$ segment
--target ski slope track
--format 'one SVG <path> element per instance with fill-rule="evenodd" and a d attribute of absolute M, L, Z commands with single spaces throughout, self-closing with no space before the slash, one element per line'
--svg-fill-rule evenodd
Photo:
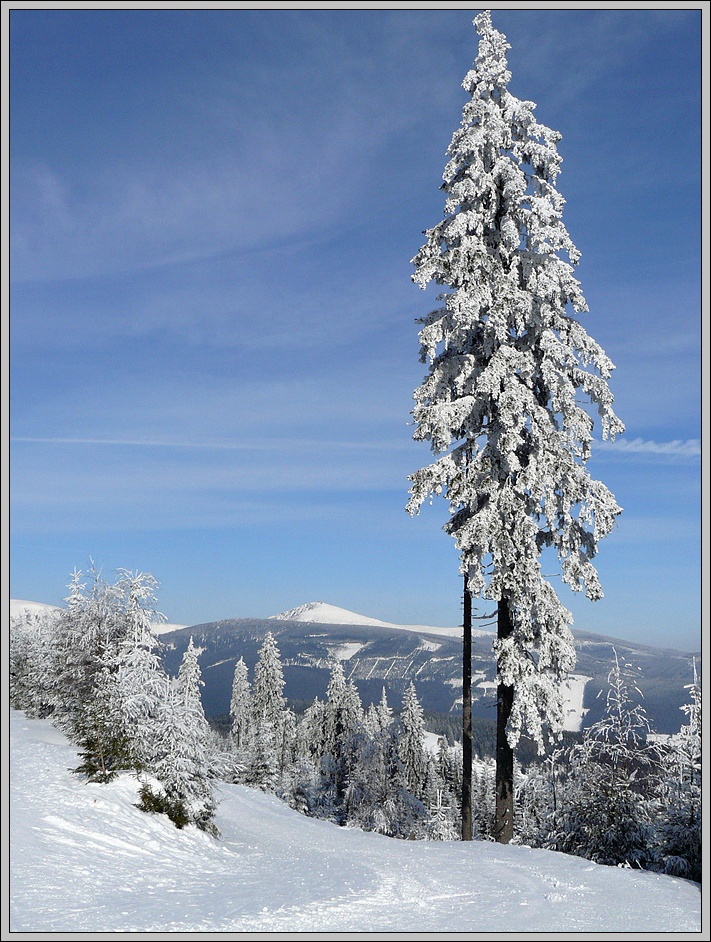
<path fill-rule="evenodd" d="M 349 829 L 302 816 L 271 795 L 239 785 L 222 785 L 216 822 L 222 835 L 217 840 L 191 826 L 179 831 L 163 816 L 147 815 L 136 808 L 138 782 L 128 773 L 105 785 L 88 783 L 68 770 L 78 765 L 77 751 L 50 723 L 10 710 L 11 754 L 11 872 L 10 929 L 15 932 L 411 932 L 519 932 L 699 932 L 701 889 L 689 881 L 656 874 L 597 865 L 583 859 L 547 851 L 482 842 L 409 842 Z"/>

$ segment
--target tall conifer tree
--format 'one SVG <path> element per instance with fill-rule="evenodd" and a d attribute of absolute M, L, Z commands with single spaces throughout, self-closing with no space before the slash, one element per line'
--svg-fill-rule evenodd
<path fill-rule="evenodd" d="M 580 257 L 562 221 L 563 199 L 555 187 L 561 161 L 556 147 L 561 135 L 536 121 L 533 104 L 510 94 L 506 38 L 494 28 L 488 10 L 473 20 L 480 37 L 477 60 L 462 82 L 470 97 L 451 142 L 442 187 L 446 195 L 444 219 L 426 232 L 427 241 L 413 260 L 415 282 L 424 289 L 430 281 L 444 288 L 440 306 L 421 320 L 421 359 L 430 369 L 414 395 L 415 439 L 428 441 L 437 460 L 412 475 L 408 511 L 415 514 L 430 495 L 442 494 L 449 500 L 451 516 L 444 529 L 454 538 L 469 592 L 498 603 L 498 638 L 495 644 L 498 671 L 497 806 L 495 837 L 507 843 L 513 834 L 513 748 L 524 731 L 542 745 L 544 723 L 555 727 L 562 720 L 558 679 L 575 665 L 571 617 L 542 573 L 540 556 L 548 547 L 557 551 L 564 583 L 594 600 L 603 595 L 592 560 L 621 510 L 610 491 L 586 471 L 594 420 L 579 403 L 581 393 L 599 411 L 604 439 L 624 430 L 613 411 L 608 381 L 614 365 L 574 317 L 588 309 L 573 269 Z"/>

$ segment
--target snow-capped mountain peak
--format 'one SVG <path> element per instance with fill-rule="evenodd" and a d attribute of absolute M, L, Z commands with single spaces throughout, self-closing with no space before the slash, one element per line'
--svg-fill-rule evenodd
<path fill-rule="evenodd" d="M 358 614 L 340 607 L 320 601 L 306 603 L 290 610 L 271 616 L 272 619 L 326 624 L 367 625 L 381 627 L 393 627 L 390 623 Z"/>
<path fill-rule="evenodd" d="M 369 626 L 418 632 L 422 632 L 449 637 L 462 637 L 462 627 L 439 627 L 419 625 L 407 625 L 392 623 L 360 614 L 322 601 L 308 603 L 270 617 L 272 619 L 317 624 Z M 472 634 L 486 636 L 492 633 L 474 628 Z"/>

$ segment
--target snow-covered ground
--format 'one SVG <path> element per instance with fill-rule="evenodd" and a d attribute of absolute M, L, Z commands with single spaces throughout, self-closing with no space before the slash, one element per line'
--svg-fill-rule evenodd
<path fill-rule="evenodd" d="M 68 771 L 77 764 L 76 751 L 51 724 L 11 710 L 11 822 L 10 927 L 13 932 L 362 932 L 478 933 L 579 932 L 631 933 L 700 931 L 700 886 L 681 879 L 593 864 L 583 859 L 546 851 L 480 842 L 408 842 L 348 829 L 298 815 L 274 797 L 242 786 L 222 785 L 217 820 L 222 836 L 217 840 L 192 827 L 179 831 L 163 816 L 150 816 L 135 808 L 137 781 L 127 774 L 106 785 L 89 784 Z"/>

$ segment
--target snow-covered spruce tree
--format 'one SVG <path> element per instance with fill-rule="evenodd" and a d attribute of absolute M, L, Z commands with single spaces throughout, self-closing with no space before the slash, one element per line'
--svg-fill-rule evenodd
<path fill-rule="evenodd" d="M 335 660 L 332 666 L 331 675 L 327 689 L 327 699 L 324 711 L 324 733 L 320 791 L 325 806 L 330 807 L 330 816 L 340 824 L 344 824 L 347 818 L 346 791 L 353 770 L 357 761 L 359 738 L 364 719 L 363 709 L 358 690 L 352 682 L 347 682 L 341 661 Z"/>
<path fill-rule="evenodd" d="M 210 776 L 210 737 L 199 696 L 200 673 L 194 650 L 187 649 L 180 669 L 183 676 L 173 680 L 165 675 L 161 678 L 163 689 L 153 721 L 153 751 L 149 761 L 144 762 L 143 769 L 154 781 L 145 781 L 140 792 L 142 810 L 165 813 L 179 829 L 190 822 L 216 836 L 217 831 L 212 821 L 216 807 Z"/>
<path fill-rule="evenodd" d="M 248 668 L 241 656 L 235 666 L 230 704 L 231 734 L 234 745 L 238 752 L 246 746 L 249 729 L 249 722 L 252 711 L 252 702 L 251 691 L 248 678 Z"/>
<path fill-rule="evenodd" d="M 280 778 L 280 789 L 287 789 L 297 754 L 297 718 L 295 713 L 287 707 L 283 713 L 279 724 L 276 730 L 276 742 L 275 740 L 278 773 Z"/>
<path fill-rule="evenodd" d="M 149 573 L 134 572 L 122 569 L 115 587 L 120 595 L 125 635 L 119 647 L 116 680 L 117 718 L 130 741 L 130 747 L 136 767 L 150 769 L 156 755 L 160 753 L 161 736 L 157 719 L 163 707 L 167 678 L 159 655 L 160 643 L 153 632 L 153 625 L 160 615 L 153 608 L 157 580 Z"/>
<path fill-rule="evenodd" d="M 274 638 L 270 631 L 266 636 L 258 655 L 258 659 L 254 672 L 252 696 L 252 704 L 253 716 L 258 723 L 264 720 L 275 725 L 286 707 L 286 703 L 283 693 L 285 683 L 279 650 Z"/>
<path fill-rule="evenodd" d="M 80 748 L 82 762 L 76 770 L 91 779 L 105 781 L 111 778 L 117 770 L 135 767 L 135 756 L 131 743 L 131 736 L 121 709 L 118 682 L 122 648 L 131 627 L 127 616 L 123 586 L 120 581 L 114 585 L 108 584 L 92 563 L 90 569 L 91 587 L 86 595 L 82 572 L 73 572 L 66 609 L 60 614 L 53 646 L 56 666 L 56 676 L 54 721 Z"/>
<path fill-rule="evenodd" d="M 68 587 L 71 592 L 66 599 L 67 607 L 60 613 L 54 642 L 55 672 L 55 724 L 76 743 L 91 723 L 86 717 L 92 703 L 98 675 L 111 655 L 115 654 L 121 637 L 117 616 L 116 589 L 105 582 L 100 573 L 92 566 L 90 572 L 91 586 L 87 594 L 83 574 L 75 568 Z"/>
<path fill-rule="evenodd" d="M 315 765 L 316 767 L 325 748 L 325 720 L 326 704 L 317 697 L 305 711 L 297 730 L 297 748 L 298 754 Z"/>
<path fill-rule="evenodd" d="M 186 744 L 195 756 L 206 766 L 209 775 L 213 765 L 220 765 L 219 758 L 216 753 L 216 740 L 205 715 L 200 690 L 204 685 L 198 658 L 200 651 L 195 647 L 191 636 L 188 647 L 184 653 L 175 683 L 178 700 L 189 720 L 190 742 Z"/>
<path fill-rule="evenodd" d="M 277 786 L 279 765 L 277 751 L 286 703 L 283 693 L 285 683 L 279 650 L 271 631 L 266 636 L 260 650 L 253 675 L 251 731 L 245 778 L 246 783 L 271 791 Z"/>
<path fill-rule="evenodd" d="M 543 747 L 543 726 L 557 727 L 562 720 L 558 678 L 573 668 L 575 659 L 569 614 L 542 573 L 539 555 L 549 547 L 556 549 L 564 582 L 594 600 L 603 595 L 592 560 L 621 510 L 610 491 L 587 472 L 593 420 L 577 399 L 582 393 L 600 413 L 603 439 L 623 431 L 607 382 L 614 365 L 573 316 L 588 310 L 573 268 L 580 257 L 562 221 L 563 199 L 555 187 L 561 160 L 556 148 L 561 135 L 534 120 L 534 104 L 510 94 L 506 38 L 493 27 L 489 11 L 473 20 L 481 40 L 475 65 L 462 82 L 470 97 L 449 147 L 443 187 L 446 194 L 444 219 L 426 232 L 427 241 L 414 259 L 414 281 L 424 289 L 430 281 L 444 288 L 442 305 L 421 320 L 421 359 L 430 371 L 414 394 L 414 439 L 428 441 L 437 460 L 412 475 L 408 511 L 414 515 L 429 496 L 442 493 L 449 500 L 451 515 L 445 529 L 457 543 L 467 592 L 498 602 L 497 676 L 498 700 L 496 839 L 507 843 L 513 834 L 513 748 L 524 731 Z"/>
<path fill-rule="evenodd" d="M 399 738 L 398 745 L 399 755 L 403 766 L 406 785 L 410 793 L 417 799 L 422 799 L 426 776 L 427 766 L 424 744 L 423 710 L 419 702 L 413 682 L 411 682 L 405 691 L 400 719 L 402 729 Z"/>

